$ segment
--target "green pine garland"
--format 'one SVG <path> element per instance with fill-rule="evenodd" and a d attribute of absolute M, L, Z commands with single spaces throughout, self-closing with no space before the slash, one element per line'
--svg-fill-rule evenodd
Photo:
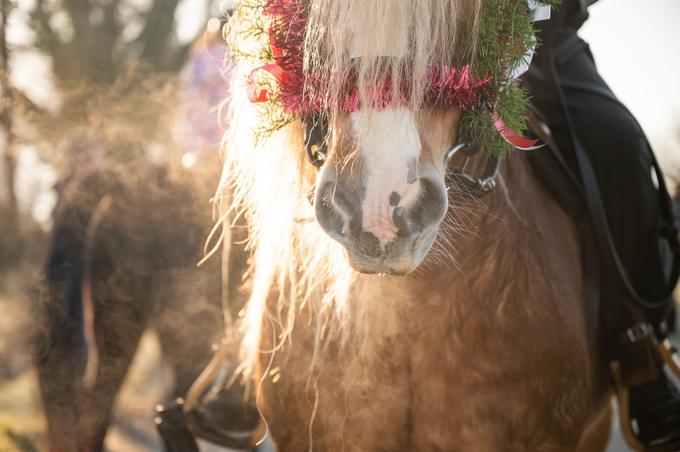
<path fill-rule="evenodd" d="M 534 25 L 530 16 L 526 0 L 483 0 L 479 21 L 479 33 L 476 49 L 467 49 L 467 57 L 471 62 L 477 77 L 484 78 L 491 74 L 497 96 L 495 106 L 495 112 L 511 130 L 519 132 L 527 129 L 525 113 L 529 96 L 519 84 L 508 79 L 508 74 L 523 58 L 528 48 L 538 46 Z M 228 41 L 231 57 L 267 64 L 274 61 L 272 51 L 266 38 L 268 31 L 266 19 L 262 13 L 265 0 L 242 0 L 230 22 L 230 35 L 235 33 L 240 39 Z M 503 156 L 513 149 L 500 135 L 494 126 L 493 111 L 481 109 L 466 112 L 461 119 L 460 130 L 467 137 L 480 143 L 483 149 L 494 155 Z M 268 136 L 296 119 L 284 111 L 280 101 L 274 95 L 270 101 L 260 104 L 261 114 L 268 119 L 255 132 L 259 138 Z M 238 45 L 245 37 L 263 43 L 254 49 L 244 49 Z M 560 0 L 541 0 L 543 4 L 556 6 Z"/>
<path fill-rule="evenodd" d="M 230 57 L 238 61 L 254 62 L 261 65 L 274 62 L 274 56 L 268 38 L 268 22 L 263 12 L 266 0 L 242 0 L 230 18 L 227 36 L 227 45 Z M 256 105 L 260 117 L 266 119 L 258 123 L 257 127 L 253 132 L 256 140 L 265 139 L 277 131 L 298 119 L 285 111 L 281 101 L 277 96 L 272 96 L 271 100 Z M 259 83 L 271 93 L 276 93 L 278 87 L 274 81 L 263 80 Z M 244 41 L 250 45 L 255 44 L 254 48 L 243 48 Z"/>
<path fill-rule="evenodd" d="M 258 45 L 254 48 L 244 48 L 242 43 L 256 43 L 267 42 L 266 38 L 268 33 L 267 20 L 263 13 L 264 4 L 265 0 L 242 0 L 234 11 L 228 23 L 227 38 L 227 45 L 230 58 L 243 61 L 270 62 L 274 60 L 269 45 Z"/>
<path fill-rule="evenodd" d="M 484 0 L 480 17 L 478 44 L 473 66 L 477 75 L 492 74 L 498 96 L 496 103 L 496 112 L 510 130 L 521 132 L 528 129 L 525 116 L 528 100 L 528 95 L 521 86 L 507 78 L 508 71 L 517 65 L 523 58 L 527 49 L 531 47 L 537 48 L 539 44 L 535 36 L 535 29 L 525 0 Z M 467 136 L 480 143 L 486 151 L 494 155 L 503 156 L 514 148 L 504 140 L 496 130 L 494 125 L 493 112 L 486 110 L 466 112 L 461 121 L 460 130 Z M 542 3 L 554 6 L 558 4 L 560 0 L 542 0 Z"/>

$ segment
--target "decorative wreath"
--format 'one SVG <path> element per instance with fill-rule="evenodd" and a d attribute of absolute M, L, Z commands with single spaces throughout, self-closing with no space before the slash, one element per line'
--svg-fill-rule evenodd
<path fill-rule="evenodd" d="M 525 112 L 528 99 L 520 85 L 514 81 L 513 68 L 527 64 L 527 57 L 537 45 L 534 29 L 532 9 L 528 3 L 537 4 L 534 0 L 484 0 L 480 14 L 478 43 L 474 63 L 458 68 L 444 66 L 431 68 L 424 100 L 429 107 L 445 109 L 454 107 L 465 111 L 461 124 L 463 132 L 480 143 L 486 151 L 499 156 L 513 148 L 528 149 L 536 143 L 513 132 L 526 130 Z M 265 62 L 249 74 L 247 86 L 249 99 L 263 107 L 264 126 L 257 132 L 267 135 L 302 117 L 321 112 L 325 109 L 324 80 L 313 79 L 303 71 L 304 46 L 307 15 L 303 0 L 243 0 L 234 13 L 237 24 L 237 38 L 229 44 L 232 57 Z M 408 90 L 386 79 L 372 95 L 372 106 L 387 107 L 397 93 L 400 98 L 408 99 Z M 350 76 L 337 109 L 351 113 L 360 107 L 360 97 L 354 78 Z M 238 45 L 249 37 L 261 38 L 262 47 L 253 49 L 244 49 Z M 555 4 L 557 0 L 543 0 L 543 4 Z"/>

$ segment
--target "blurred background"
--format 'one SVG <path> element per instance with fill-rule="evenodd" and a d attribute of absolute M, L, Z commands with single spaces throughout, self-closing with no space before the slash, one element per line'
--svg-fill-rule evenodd
<path fill-rule="evenodd" d="M 116 218 L 116 203 L 138 206 L 143 213 L 117 225 L 127 231 L 146 228 L 164 232 L 170 226 L 200 231 L 187 242 L 200 248 L 210 221 L 210 195 L 217 182 L 219 138 L 224 126 L 219 120 L 219 104 L 226 96 L 220 28 L 230 4 L 213 0 L 0 0 L 0 402 L 0 451 L 39 451 L 46 434 L 46 423 L 40 400 L 39 372 L 34 368 L 35 352 L 50 334 L 40 330 L 40 302 L 53 288 L 42 281 L 45 263 L 61 256 L 49 238 L 61 211 L 85 204 L 88 219 L 94 211 Z M 603 76 L 642 123 L 673 187 L 680 178 L 680 5 L 677 0 L 602 0 L 591 8 L 591 16 L 581 34 L 589 42 Z M 177 391 L 180 369 L 162 354 L 171 347 L 155 331 L 164 330 L 154 313 L 143 316 L 148 325 L 130 345 L 135 356 L 113 409 L 112 422 L 105 443 L 109 450 L 132 451 L 160 450 L 160 444 L 153 427 L 153 406 Z M 142 232 L 130 242 L 112 243 L 112 259 L 142 273 L 168 269 L 155 257 L 153 245 L 143 257 L 119 249 L 139 249 L 137 240 L 151 241 Z M 175 219 L 190 214 L 189 208 L 202 210 L 207 218 L 199 227 L 179 226 Z M 92 201 L 92 194 L 108 193 L 103 187 L 115 187 L 129 197 L 111 201 L 113 206 Z M 193 199 L 167 199 L 158 193 L 168 187 L 190 187 Z M 179 216 L 150 218 L 148 209 L 161 206 Z M 88 341 L 87 319 L 82 319 L 82 341 Z M 91 220 L 77 226 L 85 231 L 98 227 Z M 186 241 L 188 236 L 168 237 L 168 241 Z M 625 450 L 619 442 L 610 450 Z M 178 328 L 171 320 L 165 328 Z M 199 358 L 196 369 L 205 364 Z M 219 338 L 219 325 L 213 331 Z"/>
<path fill-rule="evenodd" d="M 154 405 L 186 390 L 210 355 L 210 343 L 221 337 L 220 327 L 205 318 L 221 319 L 219 308 L 207 301 L 199 310 L 196 294 L 205 295 L 206 277 L 193 271 L 212 223 L 210 201 L 219 173 L 218 148 L 222 130 L 217 109 L 227 95 L 224 77 L 221 25 L 230 5 L 214 0 L 1 0 L 0 27 L 0 451 L 41 450 L 48 431 L 40 394 L 59 406 L 59 390 L 73 398 L 83 391 L 69 385 L 69 370 L 81 362 L 70 357 L 59 334 L 73 330 L 78 341 L 71 354 L 81 353 L 93 326 L 72 313 L 74 307 L 92 308 L 92 300 L 81 300 L 80 285 L 73 282 L 83 271 L 79 256 L 84 248 L 94 258 L 124 268 L 126 279 L 103 268 L 104 276 L 90 275 L 99 285 L 92 290 L 96 312 L 111 319 L 102 299 L 109 297 L 130 308 L 115 321 L 97 328 L 111 332 L 128 322 L 150 326 L 125 343 L 125 350 L 106 350 L 99 358 L 101 365 L 122 369 L 122 380 L 131 354 L 139 346 L 115 408 L 105 447 L 111 450 L 159 450 L 160 444 L 153 425 Z M 127 301 L 128 293 L 103 294 L 99 292 L 131 286 L 132 276 L 149 274 L 154 286 L 142 299 Z M 172 340 L 161 339 L 154 331 L 180 330 L 180 318 L 199 325 L 206 338 L 199 344 L 180 334 L 161 335 Z M 182 253 L 189 255 L 182 278 L 166 276 L 179 266 L 167 264 Z M 193 303 L 176 302 L 175 318 L 164 318 L 159 311 L 173 296 Z M 107 248 L 83 244 L 78 235 L 97 241 L 97 228 L 109 236 Z M 196 291 L 170 290 L 168 281 L 181 281 Z M 73 414 L 59 409 L 50 415 L 68 424 Z M 116 393 L 120 382 L 111 382 L 98 391 Z M 196 365 L 189 373 L 180 362 L 189 361 Z M 174 243 L 176 254 L 159 252 Z M 48 303 L 59 306 L 59 311 L 44 309 Z M 196 350 L 182 349 L 187 342 L 196 345 Z M 49 386 L 61 378 L 64 388 Z"/>

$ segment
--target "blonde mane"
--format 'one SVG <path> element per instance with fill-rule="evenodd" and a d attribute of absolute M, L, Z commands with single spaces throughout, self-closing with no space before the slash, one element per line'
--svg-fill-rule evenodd
<path fill-rule="evenodd" d="M 223 210 L 223 221 L 244 215 L 249 226 L 250 269 L 244 283 L 251 295 L 241 320 L 243 335 L 243 369 L 247 375 L 253 366 L 260 351 L 261 324 L 266 321 L 274 323 L 281 334 L 271 342 L 282 345 L 287 339 L 301 310 L 309 308 L 317 319 L 316 347 L 318 351 L 326 338 L 335 337 L 344 345 L 351 332 L 354 337 L 365 329 L 360 314 L 349 314 L 351 282 L 357 277 L 347 263 L 341 247 L 324 233 L 315 221 L 300 221 L 315 216 L 307 197 L 313 188 L 314 169 L 305 161 L 301 122 L 295 121 L 266 138 L 258 137 L 255 131 L 261 129 L 263 109 L 248 99 L 244 82 L 252 70 L 263 63 L 256 58 L 239 60 L 230 80 L 232 97 L 228 106 L 229 128 L 224 138 L 225 165 L 218 198 L 229 201 Z M 305 70 L 310 74 L 330 80 L 328 97 L 337 97 L 345 84 L 350 58 L 361 57 L 353 61 L 362 95 L 385 73 L 399 81 L 404 74 L 410 74 L 411 108 L 417 108 L 425 89 L 427 69 L 434 63 L 454 65 L 473 53 L 480 0 L 308 0 L 305 4 L 309 13 L 305 46 Z M 266 46 L 266 37 L 241 32 L 244 18 L 236 14 L 229 36 L 230 45 L 257 55 L 257 49 Z M 361 305 L 359 312 L 370 307 Z"/>
<path fill-rule="evenodd" d="M 432 65 L 456 67 L 469 63 L 476 47 L 477 21 L 481 6 L 480 0 L 310 0 L 308 8 L 309 12 L 304 49 L 305 70 L 314 79 L 329 80 L 328 106 L 337 106 L 351 72 L 356 74 L 362 102 L 366 100 L 372 88 L 378 86 L 381 80 L 390 79 L 397 86 L 408 86 L 410 107 L 415 110 L 421 105 L 428 83 L 428 74 Z"/>

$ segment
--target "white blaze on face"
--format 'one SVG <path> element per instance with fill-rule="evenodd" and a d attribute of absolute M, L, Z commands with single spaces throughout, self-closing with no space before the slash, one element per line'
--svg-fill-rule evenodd
<path fill-rule="evenodd" d="M 403 107 L 378 111 L 360 111 L 351 113 L 352 124 L 364 165 L 364 179 L 365 196 L 362 203 L 362 225 L 364 230 L 372 233 L 378 238 L 382 247 L 395 238 L 398 231 L 393 219 L 395 208 L 407 208 L 416 200 L 419 190 L 417 174 L 417 161 L 421 145 L 413 113 Z M 371 59 L 387 57 L 405 57 L 408 53 L 408 35 L 403 31 L 408 28 L 404 22 L 404 3 L 382 0 L 377 2 L 357 2 L 351 12 L 352 36 L 350 57 Z M 388 35 L 391 39 L 371 39 L 366 37 L 372 33 L 383 38 Z"/>
<path fill-rule="evenodd" d="M 358 141 L 359 152 L 364 163 L 364 178 L 365 196 L 362 203 L 362 223 L 363 229 L 375 235 L 383 247 L 396 236 L 398 229 L 393 220 L 395 208 L 408 209 L 417 198 L 419 191 L 417 163 L 421 145 L 413 112 L 403 108 L 366 112 L 359 111 L 351 114 L 353 129 Z"/>

